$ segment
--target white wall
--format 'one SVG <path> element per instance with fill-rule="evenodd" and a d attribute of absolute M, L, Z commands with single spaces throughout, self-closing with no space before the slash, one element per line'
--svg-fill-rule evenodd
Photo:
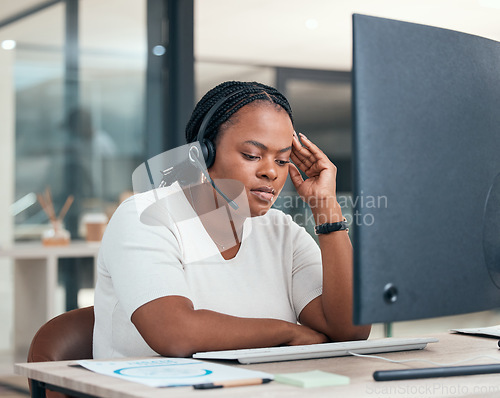
<path fill-rule="evenodd" d="M 10 211 L 10 207 L 14 199 L 14 177 L 15 135 L 15 112 L 14 67 L 15 50 L 6 51 L 0 48 L 0 247 L 2 248 L 11 244 L 13 240 L 13 221 Z M 12 350 L 13 300 L 13 277 L 12 260 L 0 256 L 0 320 L 0 351 L 8 351 Z"/>

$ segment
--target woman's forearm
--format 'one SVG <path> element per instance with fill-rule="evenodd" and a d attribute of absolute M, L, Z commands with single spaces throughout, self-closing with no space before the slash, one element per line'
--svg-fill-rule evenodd
<path fill-rule="evenodd" d="M 322 255 L 323 269 L 323 292 L 321 298 L 321 302 L 327 329 L 327 335 L 333 340 L 347 340 L 364 339 L 368 337 L 371 329 L 371 325 L 358 326 L 353 324 L 353 255 L 351 242 L 347 231 L 338 231 L 318 236 Z M 340 222 L 343 218 L 340 208 L 336 202 L 323 208 L 319 207 L 313 211 L 317 224 L 327 222 Z"/>
<path fill-rule="evenodd" d="M 187 298 L 175 296 L 158 299 L 146 304 L 135 312 L 131 318 L 144 339 L 153 350 L 164 356 L 188 357 L 197 352 L 219 350 L 266 347 L 286 345 L 322 343 L 327 340 L 325 336 L 307 327 L 280 320 L 272 319 L 242 318 L 207 310 L 194 310 L 191 303 Z"/>

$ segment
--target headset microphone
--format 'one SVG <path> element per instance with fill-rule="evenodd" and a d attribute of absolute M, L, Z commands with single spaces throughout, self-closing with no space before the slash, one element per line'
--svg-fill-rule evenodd
<path fill-rule="evenodd" d="M 191 146 L 189 150 L 189 160 L 201 171 L 212 186 L 228 203 L 236 211 L 239 207 L 237 203 L 227 197 L 218 187 L 213 180 L 209 175 L 207 171 L 198 159 L 199 153 L 199 149 L 195 146 Z M 196 154 L 193 153 L 196 152 Z"/>

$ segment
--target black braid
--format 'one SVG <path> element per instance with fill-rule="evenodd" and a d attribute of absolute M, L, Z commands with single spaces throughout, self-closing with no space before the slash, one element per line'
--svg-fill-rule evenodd
<path fill-rule="evenodd" d="M 226 122 L 240 109 L 246 105 L 256 101 L 265 101 L 275 105 L 285 110 L 293 123 L 292 111 L 287 99 L 279 91 L 272 87 L 256 82 L 249 82 L 230 81 L 220 84 L 206 93 L 203 97 L 197 104 L 186 127 L 186 139 L 188 143 L 196 141 L 199 129 L 205 116 L 217 101 L 228 96 L 238 90 L 243 90 L 225 101 L 219 109 L 214 114 L 211 118 L 205 130 L 205 137 L 214 142 L 222 124 Z"/>

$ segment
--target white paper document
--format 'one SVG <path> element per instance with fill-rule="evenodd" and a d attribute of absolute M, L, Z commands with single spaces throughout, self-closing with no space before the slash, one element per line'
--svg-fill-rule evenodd
<path fill-rule="evenodd" d="M 144 360 L 120 361 L 121 360 L 111 361 L 79 360 L 78 364 L 94 372 L 144 384 L 153 387 L 189 386 L 198 384 L 209 383 L 218 383 L 226 381 L 252 379 L 256 378 L 269 379 L 274 379 L 273 375 L 264 372 L 256 371 L 230 366 L 217 364 L 186 358 L 155 358 Z"/>
<path fill-rule="evenodd" d="M 500 325 L 496 325 L 494 326 L 490 326 L 483 328 L 479 328 L 457 329 L 451 329 L 452 332 L 467 334 L 475 334 L 485 336 L 496 337 L 500 337 Z"/>
<path fill-rule="evenodd" d="M 481 335 L 493 337 L 500 338 L 500 325 L 495 326 L 479 328 L 454 329 L 451 329 L 452 332 L 462 333 L 464 334 Z"/>

